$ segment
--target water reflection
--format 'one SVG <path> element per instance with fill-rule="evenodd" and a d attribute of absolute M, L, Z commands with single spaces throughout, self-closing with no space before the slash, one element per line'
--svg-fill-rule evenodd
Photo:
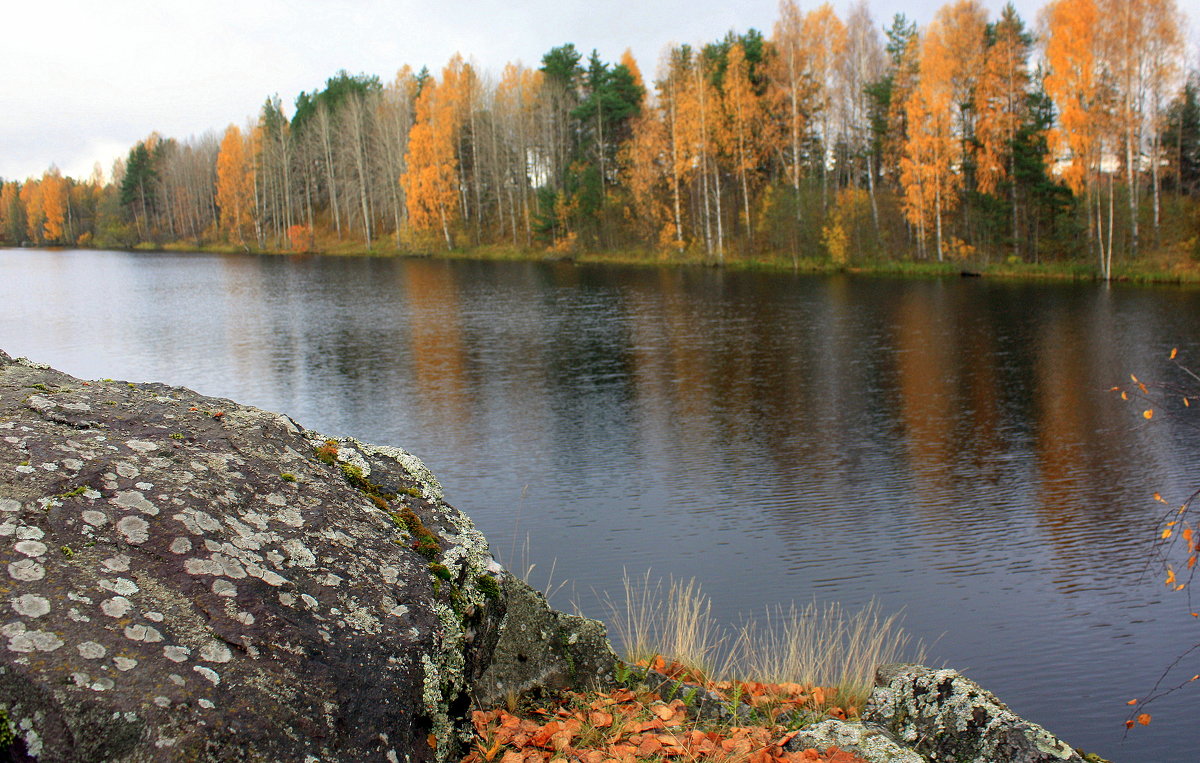
<path fill-rule="evenodd" d="M 517 561 L 524 537 L 531 538 L 529 562 L 576 582 L 567 594 L 594 616 L 604 592 L 618 590 L 623 569 L 699 577 L 725 621 L 788 599 L 838 600 L 853 608 L 877 596 L 886 610 L 905 608 L 910 629 L 935 644 L 935 657 L 964 668 L 1023 712 L 1084 747 L 1117 759 L 1185 760 L 1191 742 L 1187 696 L 1159 708 L 1153 732 L 1119 745 L 1125 700 L 1145 690 L 1169 657 L 1190 643 L 1178 624 L 1182 605 L 1139 577 L 1158 509 L 1147 495 L 1190 487 L 1199 452 L 1194 432 L 1167 422 L 1149 428 L 1105 391 L 1129 373 L 1154 374 L 1173 343 L 1195 358 L 1200 294 L 1187 290 L 729 273 L 702 269 L 619 269 L 562 264 L 19 251 L 0 253 L 0 346 L 83 376 L 165 381 L 281 411 L 318 430 L 407 447 L 425 459 L 505 558 Z"/>

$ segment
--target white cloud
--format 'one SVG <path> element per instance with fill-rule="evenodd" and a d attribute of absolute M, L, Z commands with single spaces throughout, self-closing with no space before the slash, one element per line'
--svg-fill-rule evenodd
<path fill-rule="evenodd" d="M 777 0 L 601 0 L 465 1 L 417 2 L 413 0 L 212 0 L 198 4 L 156 0 L 44 0 L 32 3 L 11 3 L 5 10 L 6 43 L 0 47 L 0 67 L 9 74 L 0 83 L 0 178 L 38 176 L 53 162 L 70 175 L 87 176 L 96 160 L 108 171 L 112 161 L 153 130 L 179 139 L 247 122 L 270 94 L 278 94 L 288 108 L 300 91 L 317 88 L 340 69 L 379 75 L 386 83 L 404 63 L 437 72 L 456 50 L 484 69 L 498 74 L 506 62 L 518 60 L 535 67 L 548 49 L 572 41 L 585 56 L 595 47 L 606 61 L 614 61 L 631 47 L 646 77 L 653 77 L 660 52 L 670 42 L 704 43 L 753 26 L 768 34 L 777 14 Z M 870 4 L 881 25 L 905 6 L 918 21 L 927 21 L 938 2 L 878 0 Z M 1030 0 L 1016 3 L 1031 25 L 1036 5 Z M 986 3 L 995 13 L 1003 2 L 990 0 Z"/>

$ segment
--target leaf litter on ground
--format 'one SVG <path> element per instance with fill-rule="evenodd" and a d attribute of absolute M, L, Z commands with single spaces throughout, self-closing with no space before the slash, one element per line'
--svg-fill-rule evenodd
<path fill-rule="evenodd" d="M 651 688 L 622 686 L 605 692 L 564 692 L 535 705 L 527 701 L 518 707 L 474 711 L 472 717 L 475 734 L 472 748 L 462 763 L 508 763 L 574 761 L 585 763 L 630 763 L 645 761 L 714 761 L 718 763 L 864 763 L 861 758 L 835 747 L 794 751 L 783 749 L 803 724 L 829 718 L 846 719 L 856 716 L 856 708 L 832 705 L 835 690 L 792 683 L 769 684 L 755 682 L 707 681 L 693 670 L 658 659 L 640 666 L 698 685 L 726 699 L 732 705 L 740 702 L 751 708 L 753 721 L 716 721 L 695 717 L 681 698 L 665 699 Z"/>

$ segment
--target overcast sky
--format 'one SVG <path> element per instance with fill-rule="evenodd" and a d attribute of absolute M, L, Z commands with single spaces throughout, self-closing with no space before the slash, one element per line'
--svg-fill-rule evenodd
<path fill-rule="evenodd" d="M 0 41 L 0 178 L 19 179 L 39 175 L 53 163 L 70 176 L 87 177 L 97 161 L 107 173 L 114 159 L 152 131 L 180 139 L 246 123 L 269 95 L 279 94 L 289 115 L 297 93 L 318 88 L 339 69 L 377 75 L 387 82 L 404 63 L 438 72 L 456 50 L 483 69 L 497 74 L 509 60 L 536 67 L 547 50 L 570 41 L 585 54 L 596 48 L 604 61 L 615 61 L 630 47 L 648 79 L 652 78 L 661 51 L 670 43 L 703 43 L 753 27 L 769 33 L 778 13 L 778 0 L 423 0 L 210 0 L 184 3 L 173 0 L 6 0 Z M 931 19 L 941 0 L 868 0 L 875 19 L 882 26 L 900 11 L 923 25 Z M 1015 0 L 1018 11 L 1032 26 L 1041 0 Z M 1003 0 L 983 0 L 995 17 Z M 844 17 L 848 0 L 833 3 Z M 819 4 L 813 0 L 799 4 L 806 11 Z"/>

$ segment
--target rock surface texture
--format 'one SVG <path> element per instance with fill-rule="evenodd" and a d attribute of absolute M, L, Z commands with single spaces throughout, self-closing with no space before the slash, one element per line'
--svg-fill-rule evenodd
<path fill-rule="evenodd" d="M 284 416 L 164 385 L 86 381 L 0 353 L 0 739 L 11 737 L 0 757 L 64 761 L 234 760 L 293 761 L 447 760 L 460 752 L 475 682 L 493 663 L 494 646 L 513 640 L 504 634 L 506 574 L 491 557 L 485 540 L 466 516 L 446 504 L 437 481 L 416 458 L 402 450 L 319 436 Z M 576 617 L 561 630 L 596 628 L 610 656 L 601 626 Z"/>
<path fill-rule="evenodd" d="M 914 750 L 932 763 L 989 763 L 1000 761 L 1007 763 L 1082 763 L 1083 759 L 1077 751 L 1042 728 L 1019 717 L 991 693 L 955 671 L 910 664 L 894 664 L 881 667 L 876 674 L 876 684 L 863 713 L 863 722 L 888 731 L 897 741 Z"/>

